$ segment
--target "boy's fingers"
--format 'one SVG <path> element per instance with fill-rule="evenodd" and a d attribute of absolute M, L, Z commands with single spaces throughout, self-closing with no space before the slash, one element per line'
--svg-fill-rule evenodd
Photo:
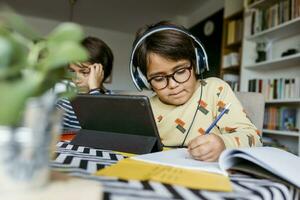
<path fill-rule="evenodd" d="M 197 148 L 197 146 L 204 144 L 208 142 L 208 140 L 206 136 L 197 136 L 197 137 L 191 140 L 188 145 L 188 149 L 191 150 L 195 148 Z"/>
<path fill-rule="evenodd" d="M 94 74 L 95 72 L 95 68 L 96 67 L 92 66 L 90 68 L 90 74 Z"/>
<path fill-rule="evenodd" d="M 95 63 L 94 65 L 97 69 L 101 69 L 102 71 L 103 67 L 102 64 L 98 63 Z"/>
<path fill-rule="evenodd" d="M 208 161 L 214 158 L 214 152 L 212 151 L 208 151 L 208 152 L 199 156 L 194 156 L 192 155 L 194 159 L 196 159 L 202 161 Z"/>
<path fill-rule="evenodd" d="M 203 161 L 210 161 L 214 158 L 214 154 L 216 154 L 212 151 L 208 152 L 207 154 L 201 155 L 200 160 Z"/>
<path fill-rule="evenodd" d="M 199 146 L 189 151 L 190 154 L 194 157 L 201 157 L 209 153 L 210 151 L 211 153 L 211 147 L 210 149 L 209 143 L 207 143 L 205 144 L 199 145 Z"/>
<path fill-rule="evenodd" d="M 94 65 L 96 70 L 95 70 L 97 74 L 101 74 L 102 76 L 103 72 L 103 68 L 102 64 L 97 64 L 99 63 L 95 64 Z"/>

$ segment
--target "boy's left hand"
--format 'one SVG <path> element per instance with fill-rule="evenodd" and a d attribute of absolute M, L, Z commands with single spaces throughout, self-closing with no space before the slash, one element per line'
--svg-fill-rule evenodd
<path fill-rule="evenodd" d="M 190 154 L 194 159 L 209 162 L 213 162 L 217 161 L 219 157 L 223 150 L 225 150 L 225 145 L 222 139 L 218 136 L 216 134 L 210 133 L 211 134 L 202 135 L 198 136 L 190 141 L 188 144 L 188 150 Z"/>

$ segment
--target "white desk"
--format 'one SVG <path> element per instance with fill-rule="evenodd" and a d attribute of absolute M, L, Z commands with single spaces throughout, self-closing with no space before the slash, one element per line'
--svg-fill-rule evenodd
<path fill-rule="evenodd" d="M 24 191 L 15 191 L 8 193 L 1 193 L 1 199 L 12 200 L 57 200 L 61 199 L 66 200 L 101 200 L 103 195 L 102 188 L 100 183 L 95 181 L 76 178 L 71 178 L 68 176 L 55 172 L 52 175 L 52 179 L 50 183 L 41 188 L 39 188 L 29 191 L 28 190 Z"/>

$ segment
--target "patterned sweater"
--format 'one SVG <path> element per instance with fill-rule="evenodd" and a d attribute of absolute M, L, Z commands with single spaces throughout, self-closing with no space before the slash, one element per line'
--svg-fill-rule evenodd
<path fill-rule="evenodd" d="M 220 136 L 224 141 L 226 148 L 262 146 L 261 133 L 251 122 L 244 111 L 242 105 L 236 97 L 228 84 L 222 80 L 217 78 L 208 78 L 200 82 L 199 87 L 192 96 L 185 104 L 180 106 L 168 105 L 161 102 L 157 96 L 151 97 L 151 103 L 154 115 L 158 128 L 159 133 L 163 144 L 169 146 L 180 146 L 184 140 L 193 119 L 194 113 L 197 112 L 196 116 L 184 144 L 187 145 L 189 141 L 199 135 L 205 134 L 205 131 L 228 103 L 232 103 L 229 111 L 225 113 L 211 132 Z M 200 102 L 201 88 L 203 89 L 202 96 Z"/>
<path fill-rule="evenodd" d="M 56 105 L 58 109 L 63 110 L 63 128 L 64 130 L 81 129 L 81 127 L 73 109 L 71 104 L 69 100 L 65 98 L 63 98 L 59 100 Z M 98 90 L 94 90 L 89 93 L 91 95 L 101 95 L 102 93 Z M 105 89 L 104 94 L 110 94 L 113 93 L 109 90 L 106 90 Z"/>

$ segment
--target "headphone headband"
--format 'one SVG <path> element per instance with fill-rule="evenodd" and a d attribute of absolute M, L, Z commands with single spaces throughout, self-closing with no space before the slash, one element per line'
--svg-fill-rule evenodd
<path fill-rule="evenodd" d="M 145 79 L 138 68 L 138 66 L 136 66 L 137 70 L 134 70 L 133 64 L 133 60 L 135 53 L 136 50 L 147 37 L 155 33 L 162 31 L 168 30 L 172 30 L 180 32 L 192 38 L 198 45 L 201 49 L 201 53 L 204 55 L 202 57 L 204 66 L 202 66 L 204 69 L 209 70 L 207 55 L 205 50 L 203 46 L 199 40 L 194 36 L 187 31 L 174 26 L 167 26 L 163 25 L 153 28 L 152 28 L 145 32 L 135 43 L 131 53 L 129 67 L 131 77 L 134 83 L 134 84 L 139 91 L 141 91 L 143 87 L 150 88 L 149 84 L 145 82 Z M 199 65 L 200 60 L 199 55 L 197 48 L 195 49 L 196 59 L 198 62 L 196 62 L 197 67 L 196 68 L 196 73 L 199 74 L 202 72 Z M 140 77 L 135 77 L 137 76 L 136 73 Z"/>

